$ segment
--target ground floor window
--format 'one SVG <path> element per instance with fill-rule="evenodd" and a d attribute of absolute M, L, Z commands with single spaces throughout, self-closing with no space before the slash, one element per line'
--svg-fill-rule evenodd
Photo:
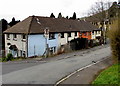
<path fill-rule="evenodd" d="M 50 47 L 49 50 L 50 54 L 54 54 L 56 51 L 56 47 Z"/>

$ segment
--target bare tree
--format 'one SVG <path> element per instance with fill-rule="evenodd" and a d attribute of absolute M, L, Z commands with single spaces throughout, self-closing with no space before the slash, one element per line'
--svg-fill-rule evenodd
<path fill-rule="evenodd" d="M 102 1 L 95 2 L 95 4 L 91 7 L 89 13 L 88 11 L 88 16 L 92 16 L 96 18 L 101 22 L 104 21 L 105 18 L 107 18 L 108 14 L 107 10 L 111 7 L 112 4 L 113 3 L 108 1 L 104 2 L 101 0 Z"/>
<path fill-rule="evenodd" d="M 99 27 L 101 28 L 102 32 L 102 37 L 104 37 L 104 43 L 106 43 L 106 28 L 105 24 L 109 22 L 110 18 L 109 17 L 109 12 L 108 11 L 110 10 L 107 10 L 111 7 L 112 3 L 108 1 L 105 2 L 101 0 L 102 1 L 95 2 L 95 3 L 91 8 L 89 14 L 88 12 L 89 16 L 93 17 L 92 18 L 92 21 L 93 23 L 100 22 L 100 26 Z"/>

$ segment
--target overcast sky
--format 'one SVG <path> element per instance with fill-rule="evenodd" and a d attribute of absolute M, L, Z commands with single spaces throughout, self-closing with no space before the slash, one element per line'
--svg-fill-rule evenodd
<path fill-rule="evenodd" d="M 15 17 L 17 21 L 18 20 L 22 20 L 29 16 L 35 15 L 36 16 L 47 16 L 49 17 L 51 13 L 55 13 L 53 14 L 57 17 L 59 12 L 61 12 L 63 16 L 67 16 L 71 17 L 73 14 L 73 12 L 76 12 L 78 18 L 86 15 L 86 14 L 90 8 L 94 3 L 98 1 L 99 0 L 1 0 L 0 3 L 1 3 L 0 6 L 0 19 L 4 19 L 3 18 L 7 20 L 8 22 L 11 21 L 12 17 Z M 118 0 L 105 0 L 107 1 L 116 1 Z M 102 0 L 104 1 L 106 1 L 104 0 Z"/>

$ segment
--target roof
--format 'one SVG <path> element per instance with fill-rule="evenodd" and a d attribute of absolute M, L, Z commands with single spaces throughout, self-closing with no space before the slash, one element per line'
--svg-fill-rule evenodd
<path fill-rule="evenodd" d="M 53 18 L 47 17 L 33 16 L 29 16 L 29 17 L 13 26 L 13 27 L 10 28 L 3 32 L 6 33 L 19 33 L 28 34 L 26 33 L 33 34 L 44 33 L 44 29 L 47 28 L 48 28 L 50 32 L 65 32 L 80 31 L 91 31 L 96 29 L 98 28 L 88 22 L 86 22 L 82 20 L 73 20 L 62 18 Z"/>

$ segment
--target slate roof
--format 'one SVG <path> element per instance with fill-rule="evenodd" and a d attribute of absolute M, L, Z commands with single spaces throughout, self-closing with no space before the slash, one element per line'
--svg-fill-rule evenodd
<path fill-rule="evenodd" d="M 80 31 L 92 31 L 97 29 L 97 27 L 96 27 L 90 23 L 88 22 L 86 22 L 82 20 L 73 20 L 62 18 L 53 18 L 47 17 L 33 16 L 29 16 L 29 17 L 13 26 L 13 27 L 10 28 L 3 32 L 6 33 L 17 33 L 28 34 L 26 33 L 33 34 L 44 33 L 44 30 L 46 27 L 49 28 L 50 33 L 51 32 L 57 32 L 55 33 L 60 32 L 65 32 Z"/>

